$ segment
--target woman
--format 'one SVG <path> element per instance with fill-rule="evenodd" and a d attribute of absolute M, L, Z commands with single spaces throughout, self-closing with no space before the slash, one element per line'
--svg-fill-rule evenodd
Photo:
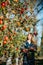
<path fill-rule="evenodd" d="M 35 65 L 35 61 L 34 54 L 36 50 L 36 45 L 34 44 L 33 37 L 32 33 L 29 33 L 27 37 L 26 44 L 25 42 L 24 49 L 22 49 L 23 51 L 23 65 Z"/>

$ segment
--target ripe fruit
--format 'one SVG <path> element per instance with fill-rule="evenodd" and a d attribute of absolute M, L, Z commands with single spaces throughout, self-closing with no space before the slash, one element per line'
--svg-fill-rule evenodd
<path fill-rule="evenodd" d="M 16 48 L 16 51 L 18 51 L 18 48 Z"/>
<path fill-rule="evenodd" d="M 4 3 L 3 1 L 1 4 L 2 7 L 5 7 L 6 5 L 5 1 Z"/>
<path fill-rule="evenodd" d="M 37 36 L 37 32 L 35 30 L 34 35 Z"/>
<path fill-rule="evenodd" d="M 26 27 L 26 31 L 30 31 L 30 30 L 29 26 L 27 29 Z"/>
<path fill-rule="evenodd" d="M 17 22 L 17 26 L 20 26 L 21 25 L 20 22 Z"/>
<path fill-rule="evenodd" d="M 24 8 L 21 8 L 20 14 L 23 14 L 24 12 Z"/>
<path fill-rule="evenodd" d="M 5 30 L 7 26 L 5 24 L 3 27 L 2 25 L 2 30 Z"/>
<path fill-rule="evenodd" d="M 0 20 L 0 24 L 2 24 L 3 23 L 1 18 Z"/>
<path fill-rule="evenodd" d="M 6 5 L 9 5 L 9 1 L 7 0 L 6 0 L 5 4 L 6 2 Z"/>
<path fill-rule="evenodd" d="M 7 42 L 8 38 L 7 35 L 6 37 L 5 35 L 4 40 L 6 40 Z"/>
<path fill-rule="evenodd" d="M 4 41 L 3 40 L 3 44 L 6 44 L 8 42 Z"/>

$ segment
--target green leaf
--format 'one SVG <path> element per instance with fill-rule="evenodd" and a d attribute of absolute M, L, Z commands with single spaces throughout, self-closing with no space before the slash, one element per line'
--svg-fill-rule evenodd
<path fill-rule="evenodd" d="M 0 8 L 0 14 L 2 12 L 2 8 Z"/>
<path fill-rule="evenodd" d="M 9 1 L 12 3 L 12 0 Z"/>

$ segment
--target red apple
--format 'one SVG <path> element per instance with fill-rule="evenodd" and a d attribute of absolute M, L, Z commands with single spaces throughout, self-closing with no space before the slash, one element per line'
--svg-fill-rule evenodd
<path fill-rule="evenodd" d="M 2 30 L 5 30 L 7 26 L 5 25 L 3 25 L 2 28 Z"/>
<path fill-rule="evenodd" d="M 8 42 L 4 41 L 3 40 L 3 44 L 6 44 Z"/>
<path fill-rule="evenodd" d="M 23 14 L 24 12 L 24 8 L 21 8 L 20 14 Z"/>
<path fill-rule="evenodd" d="M 8 37 L 6 35 L 4 39 L 7 41 L 8 39 Z"/>
<path fill-rule="evenodd" d="M 0 20 L 0 24 L 2 24 L 3 23 L 1 18 Z"/>
<path fill-rule="evenodd" d="M 5 7 L 6 5 L 5 1 L 4 3 L 3 1 L 1 4 L 2 7 Z"/>

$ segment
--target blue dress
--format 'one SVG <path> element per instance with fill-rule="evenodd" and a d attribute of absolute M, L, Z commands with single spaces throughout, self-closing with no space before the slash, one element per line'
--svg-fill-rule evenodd
<path fill-rule="evenodd" d="M 34 53 L 36 52 L 31 50 L 29 52 L 25 53 L 23 53 L 23 65 L 35 65 L 35 60 L 34 56 L 35 58 Z M 31 43 L 29 45 L 29 42 L 26 42 L 24 46 L 27 50 L 28 49 L 32 47 L 36 49 L 35 45 Z"/>

